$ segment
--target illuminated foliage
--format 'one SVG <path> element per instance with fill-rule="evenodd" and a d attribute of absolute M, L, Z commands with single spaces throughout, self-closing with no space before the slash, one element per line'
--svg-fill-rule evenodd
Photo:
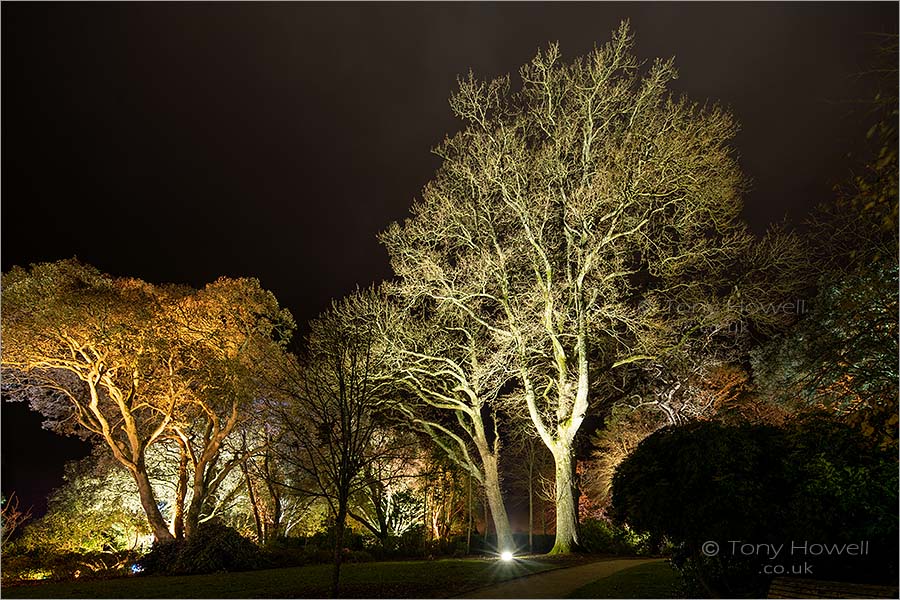
<path fill-rule="evenodd" d="M 67 464 L 63 485 L 52 493 L 49 499 L 47 514 L 27 527 L 17 545 L 21 549 L 68 553 L 111 552 L 147 548 L 152 537 L 148 539 L 151 533 L 141 505 L 137 488 L 128 472 L 115 463 L 95 456 L 90 456 L 84 460 Z"/>
<path fill-rule="evenodd" d="M 199 521 L 206 500 L 227 473 L 228 465 L 217 465 L 222 443 L 243 417 L 255 385 L 252 376 L 262 357 L 281 345 L 294 324 L 288 313 L 279 309 L 272 295 L 260 289 L 254 280 L 220 280 L 199 291 L 177 286 L 155 286 L 136 279 L 111 277 L 75 260 L 34 265 L 28 270 L 16 267 L 2 277 L 4 309 L 2 317 L 4 393 L 14 398 L 25 399 L 47 418 L 45 426 L 62 433 L 75 433 L 98 440 L 131 473 L 140 494 L 142 506 L 156 538 L 166 542 L 174 537 L 160 511 L 147 470 L 147 449 L 170 438 L 180 440 L 192 474 L 192 497 L 186 518 L 187 532 Z"/>

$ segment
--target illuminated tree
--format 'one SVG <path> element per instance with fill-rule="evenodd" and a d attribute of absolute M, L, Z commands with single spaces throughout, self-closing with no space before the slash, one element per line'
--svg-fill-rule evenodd
<path fill-rule="evenodd" d="M 17 545 L 25 549 L 39 549 L 45 551 L 82 553 L 136 549 L 149 544 L 147 537 L 150 532 L 133 478 L 116 462 L 111 460 L 97 448 L 93 454 L 82 460 L 66 464 L 63 484 L 52 492 L 48 500 L 48 512 L 27 527 Z M 155 486 L 155 496 L 161 498 L 159 486 Z"/>
<path fill-rule="evenodd" d="M 494 346 L 507 352 L 521 392 L 520 411 L 526 411 L 556 463 L 557 516 L 555 552 L 569 552 L 577 542 L 573 444 L 591 400 L 593 383 L 618 367 L 661 356 L 708 327 L 723 329 L 746 316 L 743 302 L 727 302 L 739 297 L 757 300 L 768 270 L 754 263 L 733 276 L 728 274 L 738 256 L 757 257 L 739 217 L 744 182 L 729 144 L 738 127 L 725 109 L 670 98 L 666 85 L 677 75 L 670 61 L 656 61 L 645 71 L 631 53 L 632 36 L 624 23 L 607 45 L 568 65 L 553 44 L 521 69 L 522 89 L 512 93 L 508 76 L 483 84 L 470 75 L 451 99 L 451 107 L 466 127 L 435 150 L 444 162 L 413 208 L 413 216 L 382 234 L 405 297 L 429 299 L 483 330 Z M 759 250 L 759 256 L 789 262 L 793 256 Z M 714 305 L 709 311 L 678 311 L 676 306 Z M 771 247 L 782 245 L 781 237 L 768 240 Z"/>
<path fill-rule="evenodd" d="M 132 278 L 113 278 L 75 260 L 35 265 L 29 270 L 16 267 L 3 276 L 3 312 L 2 319 L 4 392 L 13 398 L 28 399 L 32 408 L 46 416 L 45 427 L 64 433 L 74 433 L 100 441 L 134 478 L 148 522 L 157 541 L 169 541 L 175 538 L 161 512 L 148 473 L 147 452 L 150 447 L 177 438 L 186 457 L 178 480 L 183 482 L 189 462 L 193 468 L 191 503 L 187 511 L 186 528 L 188 535 L 197 524 L 204 503 L 229 470 L 216 467 L 222 443 L 240 420 L 254 386 L 252 375 L 264 353 L 271 356 L 271 346 L 293 326 L 289 314 L 278 309 L 273 297 L 251 280 L 221 280 L 198 292 L 182 286 L 156 286 Z M 175 530 L 186 492 L 183 486 L 176 501 Z"/>
<path fill-rule="evenodd" d="M 423 477 L 424 462 L 420 438 L 384 426 L 375 432 L 374 447 L 388 451 L 378 450 L 374 459 L 365 464 L 363 478 L 364 484 L 351 498 L 348 515 L 367 529 L 378 538 L 383 548 L 387 547 L 388 539 L 392 536 L 400 536 L 418 523 L 422 513 L 422 496 L 417 489 L 417 481 Z"/>
<path fill-rule="evenodd" d="M 511 359 L 509 343 L 498 345 L 491 332 L 455 309 L 422 298 L 410 305 L 401 305 L 393 295 L 391 285 L 381 289 L 357 294 L 344 305 L 348 310 L 375 315 L 373 331 L 384 350 L 385 358 L 380 378 L 402 388 L 405 392 L 397 395 L 393 408 L 403 414 L 412 425 L 430 437 L 454 463 L 469 473 L 484 489 L 497 535 L 497 549 L 513 549 L 514 545 L 501 487 L 500 472 L 501 437 L 498 431 L 496 400 L 502 389 L 515 374 L 510 367 Z"/>
<path fill-rule="evenodd" d="M 135 279 L 113 278 L 74 260 L 35 265 L 29 270 L 14 268 L 3 276 L 2 361 L 6 390 L 29 399 L 32 408 L 46 416 L 45 426 L 62 433 L 78 432 L 100 439 L 134 478 L 149 523 L 157 540 L 166 541 L 173 539 L 156 501 L 146 468 L 146 449 L 164 435 L 175 414 L 176 405 L 187 391 L 176 373 L 178 356 L 170 319 L 162 317 L 188 291 L 184 288 L 156 287 Z"/>
<path fill-rule="evenodd" d="M 280 309 L 274 296 L 261 288 L 256 280 L 222 278 L 180 301 L 175 312 L 179 338 L 183 344 L 183 370 L 190 392 L 179 405 L 177 416 L 169 426 L 182 451 L 182 464 L 190 466 L 191 499 L 184 518 L 185 535 L 190 536 L 200 521 L 207 502 L 231 471 L 245 461 L 244 447 L 235 440 L 228 461 L 221 462 L 223 443 L 262 405 L 259 401 L 263 382 L 257 371 L 266 367 L 266 360 L 281 352 L 293 328 L 293 321 L 288 312 Z"/>

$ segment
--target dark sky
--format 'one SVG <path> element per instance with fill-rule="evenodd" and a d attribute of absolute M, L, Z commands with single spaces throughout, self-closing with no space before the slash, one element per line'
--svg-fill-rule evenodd
<path fill-rule="evenodd" d="M 393 220 L 401 219 L 438 164 L 428 150 L 457 128 L 446 101 L 458 75 L 472 69 L 483 78 L 514 72 L 548 41 L 559 41 L 565 57 L 574 58 L 606 40 L 622 18 L 631 19 L 640 58 L 675 56 L 681 76 L 674 88 L 697 100 L 717 100 L 731 107 L 744 128 L 735 142 L 754 187 L 746 199 L 746 216 L 756 231 L 781 218 L 800 219 L 848 172 L 847 152 L 858 150 L 865 131 L 856 101 L 872 97 L 872 88 L 856 75 L 867 68 L 880 33 L 897 31 L 898 3 L 404 3 L 400 4 L 32 3 L 2 2 L 2 268 L 75 256 L 113 274 L 201 285 L 221 275 L 258 277 L 303 322 L 323 310 L 331 299 L 389 276 L 388 258 L 374 236 Z M 58 481 L 62 461 L 78 454 L 77 448 L 42 430 L 21 405 L 2 405 L 2 487 L 36 504 Z"/>

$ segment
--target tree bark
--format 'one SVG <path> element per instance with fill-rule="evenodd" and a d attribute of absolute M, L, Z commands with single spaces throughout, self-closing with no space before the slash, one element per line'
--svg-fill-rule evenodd
<path fill-rule="evenodd" d="M 484 486 L 496 534 L 496 550 L 500 552 L 507 551 L 511 552 L 515 549 L 510 526 L 501 491 L 497 461 L 496 456 L 483 454 L 482 459 L 484 467 Z"/>
<path fill-rule="evenodd" d="M 569 553 L 577 549 L 578 545 L 577 522 L 577 506 L 575 502 L 572 452 L 570 444 L 558 444 L 554 450 L 556 485 L 556 538 L 555 543 L 549 554 Z"/>
<path fill-rule="evenodd" d="M 181 444 L 181 448 L 175 504 L 174 511 L 173 525 L 174 535 L 176 539 L 183 539 L 185 535 L 184 508 L 187 491 L 188 479 L 188 467 L 189 457 L 180 439 Z"/>
<path fill-rule="evenodd" d="M 333 563 L 331 597 L 336 599 L 338 596 L 341 566 L 343 555 L 343 542 L 346 519 L 348 509 L 345 502 L 340 502 L 335 524 L 335 533 Z"/>
<path fill-rule="evenodd" d="M 193 494 L 188 509 L 185 521 L 185 533 L 186 537 L 192 536 L 199 525 L 202 505 L 206 497 L 206 481 L 202 476 L 198 477 L 195 471 L 195 479 L 193 487 Z M 199 466 L 195 469 L 203 468 Z"/>
<path fill-rule="evenodd" d="M 473 516 L 472 511 L 472 476 L 470 473 L 468 477 L 467 498 L 467 555 L 471 554 L 471 540 Z"/>
<path fill-rule="evenodd" d="M 528 540 L 529 548 L 529 552 L 533 554 L 533 534 L 534 516 L 533 487 L 534 455 L 534 449 L 532 444 L 529 457 L 528 472 L 528 491 L 529 513 L 529 535 Z"/>
<path fill-rule="evenodd" d="M 167 525 L 160 511 L 148 476 L 145 469 L 137 468 L 132 474 L 138 488 L 141 503 L 156 541 L 160 543 L 166 543 L 174 541 L 175 537 L 169 530 Z"/>
<path fill-rule="evenodd" d="M 281 534 L 281 524 L 283 508 L 282 505 L 281 494 L 274 482 L 274 478 L 271 470 L 269 452 L 268 446 L 264 455 L 264 468 L 266 475 L 266 485 L 273 502 L 273 507 L 272 524 L 271 528 L 267 533 L 267 539 L 275 539 Z"/>
<path fill-rule="evenodd" d="M 249 499 L 252 509 L 259 545 L 264 544 L 266 540 L 264 534 L 262 523 L 257 502 L 257 498 L 253 488 L 248 468 L 244 462 L 241 466 L 245 479 Z"/>

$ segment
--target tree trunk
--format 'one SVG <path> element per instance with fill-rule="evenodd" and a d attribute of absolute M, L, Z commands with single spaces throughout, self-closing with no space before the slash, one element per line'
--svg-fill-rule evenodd
<path fill-rule="evenodd" d="M 188 466 L 189 458 L 187 453 L 182 445 L 179 466 L 174 512 L 173 525 L 174 535 L 176 539 L 183 539 L 185 535 L 184 508 L 187 491 L 188 479 Z"/>
<path fill-rule="evenodd" d="M 577 549 L 578 544 L 577 527 L 577 509 L 574 492 L 573 463 L 571 445 L 559 443 L 552 453 L 555 460 L 556 490 L 556 540 L 549 554 L 569 553 Z"/>
<path fill-rule="evenodd" d="M 338 598 L 341 565 L 343 556 L 343 541 L 347 512 L 347 507 L 345 503 L 340 503 L 339 506 L 335 524 L 335 533 L 333 563 L 331 595 L 332 598 Z"/>
<path fill-rule="evenodd" d="M 270 468 L 269 451 L 268 446 L 264 456 L 264 468 L 266 475 L 265 482 L 270 495 L 273 501 L 273 507 L 272 524 L 271 528 L 267 533 L 267 539 L 275 539 L 281 534 L 281 522 L 283 509 L 282 505 L 281 494 L 274 482 L 274 478 Z"/>
<path fill-rule="evenodd" d="M 467 524 L 467 555 L 471 554 L 471 540 L 473 516 L 472 511 L 472 476 L 470 473 L 468 477 L 467 500 L 467 517 L 468 515 Z"/>
<path fill-rule="evenodd" d="M 512 552 L 515 548 L 507 513 L 505 507 L 500 486 L 497 461 L 494 455 L 482 456 L 484 467 L 484 483 L 486 494 L 495 528 L 496 538 L 496 548 L 498 552 L 508 551 Z"/>
<path fill-rule="evenodd" d="M 488 548 L 488 543 L 490 516 L 490 512 L 488 502 L 487 494 L 484 495 L 483 502 L 484 528 L 483 545 L 482 551 L 484 551 Z"/>
<path fill-rule="evenodd" d="M 189 505 L 185 521 L 185 531 L 186 537 L 192 536 L 199 525 L 202 505 L 206 495 L 206 489 L 205 481 L 197 481 L 195 475 L 195 482 L 193 488 L 193 493 L 191 501 Z"/>
<path fill-rule="evenodd" d="M 149 525 L 157 542 L 162 543 L 173 542 L 175 538 L 169 530 L 165 521 L 160 511 L 147 474 L 145 470 L 140 468 L 132 472 L 133 477 L 137 485 L 140 497 L 141 504 L 147 517 Z"/>
<path fill-rule="evenodd" d="M 266 540 L 264 533 L 256 496 L 252 484 L 248 468 L 244 462 L 241 466 L 245 479 L 249 499 L 252 509 L 258 540 L 258 544 L 263 545 Z"/>
<path fill-rule="evenodd" d="M 533 446 L 528 467 L 528 491 L 529 513 L 529 535 L 528 537 L 529 553 L 534 553 L 533 544 L 534 513 L 533 490 L 533 481 L 534 459 Z"/>

